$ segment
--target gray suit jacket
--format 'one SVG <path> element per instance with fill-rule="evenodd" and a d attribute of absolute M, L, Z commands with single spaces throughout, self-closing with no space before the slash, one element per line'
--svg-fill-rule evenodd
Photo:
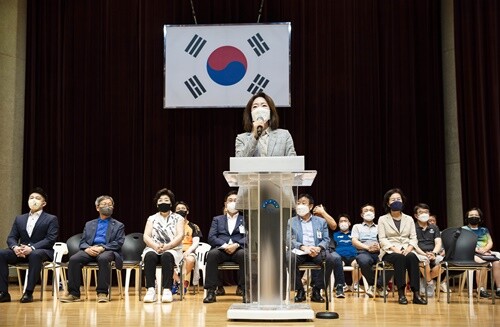
<path fill-rule="evenodd" d="M 287 244 L 292 248 L 289 250 L 298 249 L 303 245 L 303 233 L 301 221 L 301 217 L 295 216 L 288 220 L 287 233 Z M 320 247 L 327 250 L 330 242 L 329 231 L 325 219 L 312 215 L 311 220 L 313 230 L 315 245 Z"/>
<path fill-rule="evenodd" d="M 269 135 L 268 147 L 267 152 L 267 156 L 296 156 L 296 154 L 292 137 L 288 130 L 282 129 L 277 129 L 275 130 L 270 130 Z M 252 133 L 247 132 L 237 135 L 235 145 L 235 157 L 250 157 L 257 156 L 257 149 L 258 141 L 253 137 Z"/>

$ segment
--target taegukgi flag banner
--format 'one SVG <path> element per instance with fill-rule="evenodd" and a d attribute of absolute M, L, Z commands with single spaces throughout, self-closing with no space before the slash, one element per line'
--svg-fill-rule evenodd
<path fill-rule="evenodd" d="M 290 107 L 290 47 L 291 23 L 219 25 L 164 25 L 165 59 L 165 79 L 164 108 L 203 107 L 244 107 L 251 96 L 256 93 L 262 91 L 270 95 L 279 107 Z"/>

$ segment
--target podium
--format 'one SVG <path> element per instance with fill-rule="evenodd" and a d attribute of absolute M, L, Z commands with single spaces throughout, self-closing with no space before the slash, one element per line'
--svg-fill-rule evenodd
<path fill-rule="evenodd" d="M 286 254 L 286 233 L 287 223 L 295 204 L 293 189 L 302 186 L 311 186 L 316 175 L 316 171 L 305 171 L 303 165 L 303 157 L 252 157 L 250 158 L 230 158 L 230 170 L 223 173 L 226 180 L 231 187 L 239 187 L 238 193 L 237 208 L 245 213 L 247 240 L 247 254 L 245 259 L 246 293 L 249 303 L 240 303 L 231 305 L 227 312 L 227 319 L 234 320 L 307 320 L 314 319 L 314 313 L 307 303 L 290 303 L 290 285 L 294 284 L 288 280 Z"/>

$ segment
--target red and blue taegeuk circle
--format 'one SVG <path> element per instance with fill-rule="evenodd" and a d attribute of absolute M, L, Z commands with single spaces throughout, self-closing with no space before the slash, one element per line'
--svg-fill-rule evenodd
<path fill-rule="evenodd" d="M 207 70 L 208 74 L 213 81 L 219 85 L 228 86 L 236 84 L 245 76 L 247 69 L 247 60 L 242 51 L 232 46 L 223 46 L 214 50 L 207 59 Z"/>

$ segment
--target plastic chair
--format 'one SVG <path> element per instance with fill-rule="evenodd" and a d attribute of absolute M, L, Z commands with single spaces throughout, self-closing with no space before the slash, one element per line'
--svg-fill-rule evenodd
<path fill-rule="evenodd" d="M 491 288 L 492 294 L 492 305 L 495 301 L 492 262 L 478 263 L 474 260 L 477 238 L 476 234 L 468 230 L 458 227 L 460 228 L 449 228 L 442 231 L 441 236 L 446 255 L 441 263 L 441 267 L 445 270 L 446 274 L 445 280 L 448 285 L 447 299 L 447 303 L 450 303 L 449 271 L 459 271 L 460 273 L 484 269 L 488 269 L 490 273 Z M 437 299 L 439 302 L 439 286 L 437 289 Z M 438 277 L 438 286 L 441 282 L 441 274 Z M 466 274 L 469 279 L 471 274 Z M 471 281 L 468 280 L 469 286 Z M 478 293 L 478 301 L 479 299 L 479 291 Z"/>
<path fill-rule="evenodd" d="M 201 270 L 202 274 L 202 278 L 203 284 L 205 284 L 206 270 L 206 259 L 208 252 L 211 248 L 211 247 L 208 243 L 200 242 L 197 248 L 196 249 L 196 254 L 197 258 L 196 262 L 195 269 Z M 198 280 L 196 285 L 197 287 L 197 291 L 199 291 L 199 280 Z M 195 283 L 195 281 L 192 282 Z"/>
<path fill-rule="evenodd" d="M 133 269 L 135 272 L 135 290 L 137 294 L 140 284 L 139 277 L 140 273 L 142 257 L 142 253 L 146 245 L 143 239 L 143 233 L 132 233 L 125 236 L 125 240 L 121 250 L 123 257 L 123 269 L 126 269 L 124 292 L 126 294 L 128 294 L 129 287 L 130 281 L 130 276 Z"/>

